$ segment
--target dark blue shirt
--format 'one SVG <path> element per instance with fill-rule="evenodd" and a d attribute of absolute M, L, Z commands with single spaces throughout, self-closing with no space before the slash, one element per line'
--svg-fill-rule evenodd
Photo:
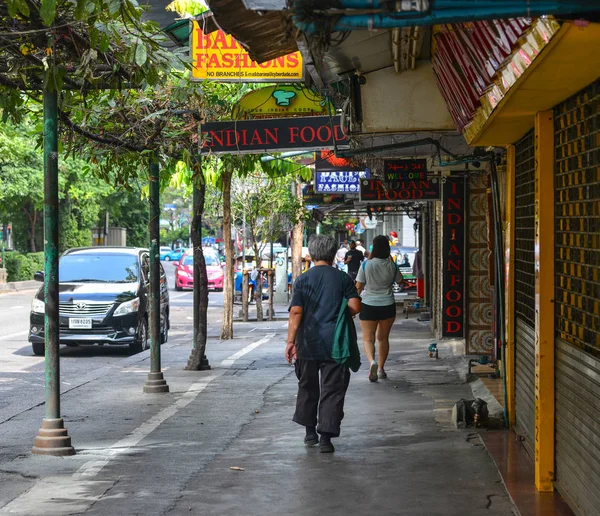
<path fill-rule="evenodd" d="M 336 325 L 343 298 L 350 299 L 359 297 L 354 283 L 348 274 L 329 266 L 317 266 L 310 269 L 305 273 L 298 277 L 294 285 L 292 300 L 290 307 L 298 306 L 303 309 L 302 321 L 299 327 L 296 339 L 297 358 L 304 360 L 332 360 L 331 356 Z"/>

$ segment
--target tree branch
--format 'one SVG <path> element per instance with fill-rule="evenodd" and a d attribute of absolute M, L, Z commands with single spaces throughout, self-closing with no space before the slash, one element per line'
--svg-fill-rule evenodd
<path fill-rule="evenodd" d="M 151 150 L 151 148 L 143 145 L 135 145 L 115 137 L 110 136 L 105 137 L 89 132 L 73 122 L 71 120 L 63 111 L 59 110 L 59 117 L 62 122 L 74 131 L 84 137 L 101 144 L 113 147 L 123 148 L 133 152 L 141 152 L 145 150 Z"/>

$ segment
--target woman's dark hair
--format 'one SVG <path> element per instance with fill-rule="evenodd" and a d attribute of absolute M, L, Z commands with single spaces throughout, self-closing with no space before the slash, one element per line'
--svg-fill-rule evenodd
<path fill-rule="evenodd" d="M 389 241 L 387 237 L 382 235 L 378 235 L 373 240 L 373 245 L 372 250 L 369 256 L 369 259 L 376 258 L 386 259 L 390 257 L 390 245 Z"/>

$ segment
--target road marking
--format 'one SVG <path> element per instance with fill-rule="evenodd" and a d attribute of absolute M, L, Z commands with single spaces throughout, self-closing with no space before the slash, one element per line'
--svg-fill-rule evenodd
<path fill-rule="evenodd" d="M 106 451 L 106 458 L 99 460 L 91 460 L 82 465 L 73 475 L 73 480 L 81 480 L 93 478 L 117 455 L 126 454 L 141 441 L 161 425 L 165 421 L 194 401 L 199 394 L 215 379 L 223 375 L 226 371 L 214 371 L 211 375 L 203 378 L 192 384 L 188 389 L 176 402 L 162 410 L 135 429 L 127 436 L 111 446 Z M 273 338 L 275 333 L 267 335 L 261 339 L 245 347 L 221 362 L 220 367 L 229 367 L 239 359 L 253 350 L 264 344 Z"/>
<path fill-rule="evenodd" d="M 22 309 L 26 307 L 22 305 L 18 305 L 20 306 L 13 306 L 9 309 L 15 310 L 16 309 Z"/>
<path fill-rule="evenodd" d="M 258 341 L 247 346 L 241 350 L 232 355 L 228 358 L 222 361 L 220 365 L 222 367 L 227 367 L 231 366 L 234 362 L 254 349 L 267 342 L 276 335 L 273 333 L 267 335 Z"/>
<path fill-rule="evenodd" d="M 186 292 L 175 295 L 171 295 L 170 298 L 172 300 L 178 299 L 185 296 L 188 296 L 193 293 L 191 292 Z"/>
<path fill-rule="evenodd" d="M 4 340 L 13 338 L 18 337 L 25 336 L 23 335 L 28 335 L 29 331 L 22 331 L 16 333 L 5 335 L 0 336 L 0 340 Z"/>

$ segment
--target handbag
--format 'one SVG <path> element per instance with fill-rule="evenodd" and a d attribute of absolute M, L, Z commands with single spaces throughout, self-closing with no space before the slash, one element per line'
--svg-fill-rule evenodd
<path fill-rule="evenodd" d="M 348 300 L 343 296 L 341 305 L 336 324 L 332 352 L 332 359 L 340 364 L 347 365 L 353 372 L 357 372 L 361 365 L 361 360 L 356 329 L 351 315 L 348 308 Z"/>

